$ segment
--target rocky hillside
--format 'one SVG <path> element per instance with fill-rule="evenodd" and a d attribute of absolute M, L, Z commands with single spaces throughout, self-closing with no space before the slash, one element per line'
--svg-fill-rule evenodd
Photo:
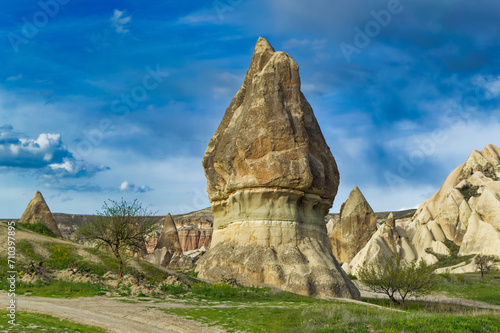
<path fill-rule="evenodd" d="M 385 256 L 398 255 L 407 260 L 422 259 L 431 264 L 437 261 L 436 255 L 448 255 L 450 249 L 445 243 L 452 243 L 459 247 L 459 255 L 483 254 L 499 256 L 500 252 L 500 148 L 490 144 L 481 151 L 473 151 L 465 162 L 454 170 L 447 178 L 440 189 L 429 199 L 421 204 L 410 221 L 393 225 L 382 225 L 372 237 L 368 243 L 354 258 L 351 262 L 344 264 L 343 268 L 348 272 L 355 273 L 363 263 L 377 261 L 382 263 Z M 464 267 L 456 267 L 457 272 L 464 271 Z"/>

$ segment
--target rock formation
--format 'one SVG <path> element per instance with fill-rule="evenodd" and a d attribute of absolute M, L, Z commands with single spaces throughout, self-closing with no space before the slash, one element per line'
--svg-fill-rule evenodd
<path fill-rule="evenodd" d="M 332 226 L 332 230 L 329 234 L 333 254 L 338 261 L 342 263 L 350 261 L 367 243 L 377 229 L 376 217 L 372 209 L 357 186 L 351 192 L 346 201 L 341 205 L 340 212 L 340 219 Z"/>
<path fill-rule="evenodd" d="M 180 242 L 181 247 L 183 252 L 191 251 L 205 247 L 209 248 L 211 245 L 212 229 L 200 229 L 193 226 L 186 226 L 178 229 L 178 234 Z"/>
<path fill-rule="evenodd" d="M 230 104 L 205 153 L 203 164 L 208 184 L 208 193 L 214 215 L 214 227 L 211 248 L 198 262 L 196 269 L 200 278 L 215 281 L 233 279 L 245 285 L 261 285 L 274 287 L 300 294 L 330 297 L 360 298 L 359 292 L 343 271 L 331 253 L 331 246 L 327 236 L 324 220 L 337 192 L 339 176 L 335 161 L 324 139 L 311 107 L 301 92 L 298 66 L 288 54 L 275 51 L 263 37 L 257 43 L 250 66 L 242 86 Z"/>
<path fill-rule="evenodd" d="M 62 237 L 61 231 L 59 230 L 50 210 L 45 201 L 41 193 L 37 191 L 34 197 L 30 202 L 28 206 L 24 212 L 19 222 L 24 223 L 35 223 L 39 222 L 45 224 L 57 237 Z"/>
<path fill-rule="evenodd" d="M 173 257 L 182 255 L 182 251 L 178 236 L 176 227 L 173 220 L 172 216 L 169 214 L 165 217 L 162 231 L 156 243 L 154 251 L 150 254 L 146 256 L 146 260 L 155 264 L 163 266 L 168 266 L 171 262 Z"/>
<path fill-rule="evenodd" d="M 473 151 L 465 163 L 456 168 L 447 178 L 438 192 L 420 206 L 414 215 L 411 222 L 404 226 L 396 224 L 394 228 L 387 225 L 375 233 L 363 250 L 361 250 L 351 262 L 343 265 L 344 270 L 355 274 L 360 265 L 376 260 L 380 261 L 383 256 L 398 254 L 407 260 L 422 259 L 431 264 L 438 260 L 432 253 L 443 254 L 448 254 L 449 250 L 445 243 L 452 242 L 459 246 L 459 255 L 477 254 L 500 255 L 500 149 L 490 143 L 483 151 Z"/>

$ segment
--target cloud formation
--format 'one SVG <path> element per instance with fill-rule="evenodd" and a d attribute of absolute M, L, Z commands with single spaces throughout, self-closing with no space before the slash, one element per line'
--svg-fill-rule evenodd
<path fill-rule="evenodd" d="M 120 186 L 120 191 L 125 192 L 130 192 L 143 193 L 153 191 L 154 189 L 146 185 L 137 186 L 134 184 L 127 182 L 129 181 L 124 181 Z"/>
<path fill-rule="evenodd" d="M 97 166 L 75 158 L 62 141 L 61 134 L 49 133 L 42 133 L 35 139 L 30 138 L 25 135 L 15 132 L 11 125 L 5 125 L 0 128 L 0 166 L 17 169 L 33 169 L 38 171 L 42 175 L 44 179 L 65 178 L 88 178 L 92 177 L 99 172 L 108 170 L 109 168 L 103 165 Z"/>
<path fill-rule="evenodd" d="M 130 22 L 132 17 L 130 16 L 126 16 L 126 12 L 115 9 L 113 13 L 113 15 L 110 20 L 112 23 L 112 25 L 117 33 L 121 34 L 125 34 L 129 32 L 129 29 L 125 27 Z"/>

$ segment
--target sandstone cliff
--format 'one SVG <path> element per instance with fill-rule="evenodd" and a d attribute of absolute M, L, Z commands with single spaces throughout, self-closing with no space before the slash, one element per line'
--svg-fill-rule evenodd
<path fill-rule="evenodd" d="M 326 233 L 325 217 L 334 200 L 339 182 L 339 175 L 335 161 L 324 139 L 311 107 L 300 90 L 300 81 L 297 63 L 287 54 L 275 51 L 263 37 L 257 43 L 251 63 L 243 84 L 226 111 L 223 118 L 206 151 L 203 162 L 208 185 L 208 192 L 214 215 L 214 227 L 211 248 L 199 261 L 196 268 L 200 278 L 217 281 L 232 278 L 245 285 L 266 285 L 301 294 L 329 297 L 361 298 L 359 292 L 340 267 L 331 252 L 331 246 Z"/>
<path fill-rule="evenodd" d="M 45 224 L 57 237 L 62 237 L 61 231 L 59 230 L 50 210 L 45 201 L 41 193 L 37 191 L 34 197 L 28 205 L 19 222 L 24 223 L 35 223 L 39 222 Z"/>
<path fill-rule="evenodd" d="M 174 216 L 178 234 L 183 253 L 184 252 L 195 250 L 206 247 L 207 248 L 211 247 L 213 216 L 210 208 L 186 214 L 178 215 Z"/>
<path fill-rule="evenodd" d="M 447 178 L 438 192 L 420 206 L 414 215 L 411 222 L 406 224 L 397 223 L 393 226 L 386 225 L 375 233 L 363 250 L 361 250 L 351 262 L 342 266 L 346 271 L 355 273 L 362 263 L 380 260 L 384 256 L 398 254 L 407 260 L 422 259 L 431 264 L 438 260 L 431 252 L 448 255 L 449 250 L 445 244 L 446 240 L 451 241 L 460 246 L 459 255 L 478 254 L 489 254 L 498 256 L 500 252 L 500 149 L 490 143 L 482 152 L 476 151 L 472 152 L 467 161 L 454 170 Z"/>
<path fill-rule="evenodd" d="M 372 209 L 357 186 L 351 192 L 346 201 L 341 206 L 339 220 L 334 224 L 332 223 L 329 233 L 333 254 L 338 261 L 342 263 L 350 261 L 367 243 L 377 229 L 376 217 Z"/>

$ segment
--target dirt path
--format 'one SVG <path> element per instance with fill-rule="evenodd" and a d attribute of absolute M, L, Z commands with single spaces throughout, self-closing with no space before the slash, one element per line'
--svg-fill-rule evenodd
<path fill-rule="evenodd" d="M 159 309 L 165 308 L 188 307 L 182 304 L 170 303 L 138 302 L 133 304 L 120 302 L 119 300 L 105 297 L 79 298 L 68 299 L 36 297 L 17 295 L 18 311 L 23 311 L 46 314 L 82 324 L 101 327 L 111 332 L 122 333 L 140 333 L 149 332 L 153 333 L 204 332 L 209 333 L 226 332 L 218 327 L 209 327 L 200 323 L 167 314 Z M 0 304 L 7 304 L 8 300 L 6 293 L 0 293 Z"/>

